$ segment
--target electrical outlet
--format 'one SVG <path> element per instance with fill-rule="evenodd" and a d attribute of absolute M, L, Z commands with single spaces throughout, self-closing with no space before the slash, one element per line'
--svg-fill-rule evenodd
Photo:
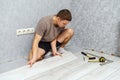
<path fill-rule="evenodd" d="M 33 28 L 22 28 L 24 29 L 20 29 L 16 30 L 16 34 L 19 35 L 28 34 L 36 32 L 35 31 L 35 29 Z"/>

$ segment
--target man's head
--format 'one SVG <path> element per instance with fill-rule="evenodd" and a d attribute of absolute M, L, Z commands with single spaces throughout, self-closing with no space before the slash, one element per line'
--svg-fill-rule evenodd
<path fill-rule="evenodd" d="M 60 27 L 64 27 L 72 20 L 72 16 L 70 11 L 67 9 L 63 9 L 59 11 L 56 16 L 56 24 L 57 22 L 56 26 L 57 25 Z"/>

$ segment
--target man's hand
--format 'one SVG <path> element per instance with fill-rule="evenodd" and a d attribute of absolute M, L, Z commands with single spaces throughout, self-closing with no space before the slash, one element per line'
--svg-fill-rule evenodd
<path fill-rule="evenodd" d="M 62 56 L 62 54 L 58 52 L 53 52 L 53 55 L 56 56 Z"/>
<path fill-rule="evenodd" d="M 27 64 L 30 65 L 31 68 L 32 66 L 36 61 L 36 59 L 31 59 L 30 62 L 29 60 Z"/>

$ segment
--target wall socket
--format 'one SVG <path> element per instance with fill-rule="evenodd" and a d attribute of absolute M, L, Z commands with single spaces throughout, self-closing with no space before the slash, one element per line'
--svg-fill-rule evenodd
<path fill-rule="evenodd" d="M 35 29 L 33 28 L 22 28 L 24 29 L 20 29 L 16 30 L 16 34 L 19 35 L 28 34 L 36 32 L 35 31 Z"/>

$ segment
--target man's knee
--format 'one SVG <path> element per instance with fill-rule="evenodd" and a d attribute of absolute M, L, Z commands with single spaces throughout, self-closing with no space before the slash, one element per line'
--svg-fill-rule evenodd
<path fill-rule="evenodd" d="M 72 36 L 74 35 L 74 30 L 70 28 L 67 28 L 66 30 L 69 35 Z"/>

